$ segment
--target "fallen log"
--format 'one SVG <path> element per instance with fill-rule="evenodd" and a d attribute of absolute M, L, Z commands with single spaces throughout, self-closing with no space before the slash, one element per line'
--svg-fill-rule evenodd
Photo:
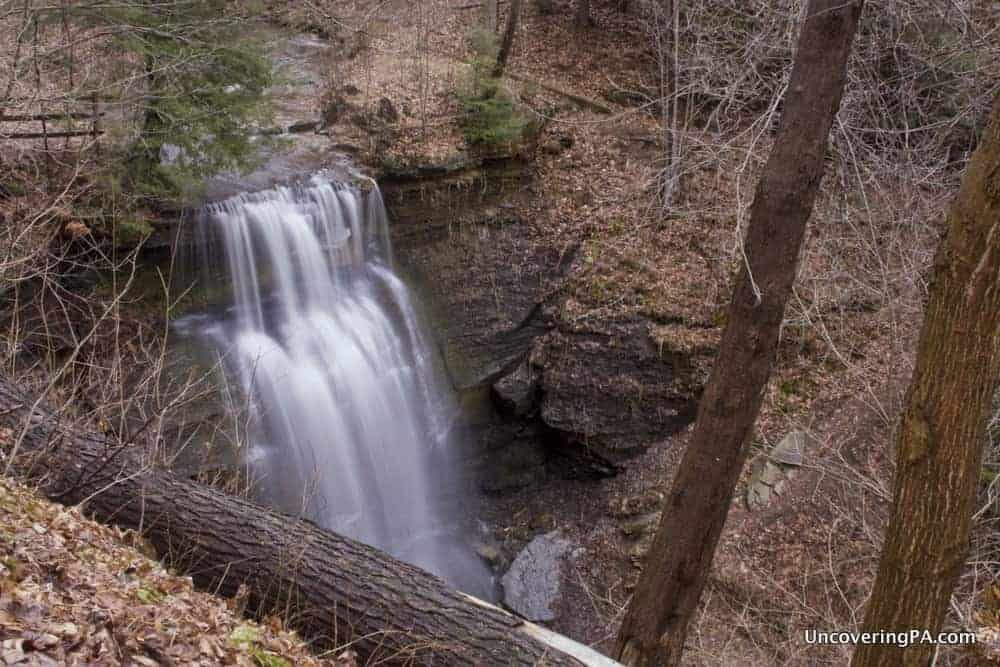
<path fill-rule="evenodd" d="M 504 75 L 511 79 L 527 84 L 537 86 L 545 90 L 568 99 L 579 107 L 600 113 L 609 115 L 613 113 L 612 109 L 606 105 L 600 102 L 544 82 L 532 79 L 509 72 Z"/>
<path fill-rule="evenodd" d="M 10 140 L 31 139 L 47 139 L 68 138 L 88 136 L 98 136 L 103 135 L 103 131 L 94 129 L 88 130 L 59 131 L 45 132 L 28 132 L 6 133 L 0 132 L 0 137 Z"/>
<path fill-rule="evenodd" d="M 142 465 L 132 453 L 98 433 L 72 430 L 45 408 L 33 408 L 33 402 L 0 376 L 0 452 L 17 456 L 14 469 L 37 482 L 48 497 L 65 504 L 82 504 L 85 512 L 103 521 L 141 532 L 173 567 L 190 574 L 198 587 L 228 596 L 246 595 L 247 610 L 260 615 L 276 612 L 285 614 L 301 634 L 327 648 L 350 643 L 363 656 L 392 663 L 458 665 L 618 665 L 596 652 L 453 589 L 437 577 L 368 546 L 323 529 L 306 520 L 281 514 L 158 469 Z"/>
<path fill-rule="evenodd" d="M 98 116 L 104 116 L 105 112 L 99 112 L 95 114 L 94 112 L 65 112 L 63 113 L 20 114 L 0 114 L 0 122 L 26 122 L 72 120 L 91 120 Z"/>

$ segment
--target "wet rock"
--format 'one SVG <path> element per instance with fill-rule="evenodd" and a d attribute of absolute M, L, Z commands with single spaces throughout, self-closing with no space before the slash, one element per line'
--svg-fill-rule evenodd
<path fill-rule="evenodd" d="M 499 429 L 490 436 L 495 440 L 489 447 L 483 463 L 481 489 L 488 493 L 500 493 L 529 486 L 545 477 L 546 455 L 541 445 L 538 433 L 531 429 L 515 434 L 511 437 L 508 429 Z"/>
<path fill-rule="evenodd" d="M 490 387 L 492 398 L 506 420 L 540 423 L 553 473 L 565 477 L 600 477 L 615 474 L 623 462 L 692 422 L 711 361 L 711 350 L 704 345 L 690 350 L 654 343 L 649 334 L 650 320 L 638 314 L 610 320 L 589 320 L 577 329 L 560 317 L 565 292 L 559 289 L 574 260 L 578 246 L 557 247 L 523 214 L 525 201 L 531 199 L 530 173 L 514 161 L 473 165 L 459 161 L 430 165 L 383 165 L 379 177 L 392 217 L 392 242 L 398 259 L 425 306 L 452 382 L 460 391 Z M 528 476 L 503 476 L 487 485 L 496 488 L 530 483 Z M 561 149 L 572 139 L 556 137 Z"/>
<path fill-rule="evenodd" d="M 542 395 L 541 418 L 548 427 L 561 434 L 566 450 L 589 454 L 592 461 L 615 465 L 645 450 L 648 445 L 682 429 L 693 420 L 697 409 L 697 400 L 709 366 L 709 357 L 699 354 L 687 354 L 658 349 L 648 337 L 648 324 L 642 317 L 629 317 L 614 321 L 607 321 L 585 331 L 557 331 L 547 336 L 532 360 L 543 368 L 541 386 Z"/>
<path fill-rule="evenodd" d="M 485 562 L 494 567 L 498 565 L 502 559 L 502 555 L 499 549 L 493 545 L 480 543 L 475 546 L 475 551 Z"/>
<path fill-rule="evenodd" d="M 502 415 L 510 417 L 524 417 L 535 411 L 538 405 L 539 391 L 538 379 L 526 361 L 518 366 L 517 370 L 501 379 L 492 386 L 494 400 Z"/>
<path fill-rule="evenodd" d="M 527 357 L 537 339 L 551 329 L 551 311 L 543 301 L 546 294 L 552 294 L 571 262 L 572 252 L 554 247 L 514 209 L 501 208 L 501 203 L 517 204 L 510 193 L 523 191 L 521 164 L 507 163 L 487 166 L 460 156 L 451 161 L 420 165 L 382 165 L 380 179 L 392 219 L 392 242 L 397 257 L 429 312 L 432 330 L 440 344 L 449 375 L 459 390 L 490 386 L 517 368 L 521 360 Z"/>
<path fill-rule="evenodd" d="M 505 606 L 531 621 L 553 621 L 557 616 L 553 610 L 560 592 L 563 559 L 572 551 L 573 543 L 562 536 L 558 530 L 535 538 L 518 555 L 502 579 Z"/>

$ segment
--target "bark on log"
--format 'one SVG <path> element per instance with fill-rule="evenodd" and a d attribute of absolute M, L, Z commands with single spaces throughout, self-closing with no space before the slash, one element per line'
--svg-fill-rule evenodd
<path fill-rule="evenodd" d="M 0 137 L 10 140 L 27 139 L 44 139 L 67 138 L 90 136 L 98 136 L 103 134 L 103 131 L 91 129 L 92 130 L 64 131 L 41 132 L 5 133 L 0 132 Z"/>
<path fill-rule="evenodd" d="M 54 121 L 67 120 L 89 120 L 95 117 L 94 112 L 68 112 L 64 113 L 22 114 L 0 114 L 0 122 L 27 122 L 46 121 L 50 120 Z M 95 115 L 105 115 L 102 111 L 101 113 Z"/>
<path fill-rule="evenodd" d="M 163 471 L 140 465 L 136 458 L 101 435 L 90 432 L 71 432 L 57 417 L 20 393 L 6 378 L 0 377 L 0 434 L 7 432 L 6 453 L 18 452 L 16 471 L 40 482 L 45 495 L 66 504 L 84 503 L 85 511 L 103 521 L 140 531 L 172 565 L 190 574 L 199 586 L 231 597 L 245 584 L 249 595 L 247 609 L 258 613 L 287 612 L 300 633 L 326 647 L 350 642 L 362 655 L 403 663 L 459 665 L 565 665 L 598 664 L 604 661 L 578 660 L 552 647 L 561 639 L 510 614 L 454 590 L 437 577 L 368 546 L 317 527 L 309 521 L 278 513 Z"/>

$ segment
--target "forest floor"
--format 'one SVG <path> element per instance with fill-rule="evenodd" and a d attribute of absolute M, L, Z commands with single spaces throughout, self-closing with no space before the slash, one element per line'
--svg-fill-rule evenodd
<path fill-rule="evenodd" d="M 83 517 L 77 509 L 66 508 L 40 498 L 37 494 L 6 479 L 0 479 L 0 664 L 46 667 L 60 665 L 125 665 L 147 667 L 170 665 L 238 665 L 248 667 L 273 667 L 310 666 L 351 667 L 357 663 L 350 651 L 318 658 L 301 638 L 285 628 L 280 618 L 270 617 L 260 624 L 243 618 L 240 598 L 225 599 L 194 590 L 190 578 L 167 572 L 156 559 L 155 552 L 137 534 L 110 528 Z"/>

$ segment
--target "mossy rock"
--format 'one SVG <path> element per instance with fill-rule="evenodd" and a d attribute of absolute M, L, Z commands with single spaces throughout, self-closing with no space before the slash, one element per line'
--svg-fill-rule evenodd
<path fill-rule="evenodd" d="M 148 221 L 140 217 L 127 217 L 118 220 L 113 223 L 113 229 L 112 234 L 115 246 L 122 248 L 132 248 L 137 247 L 143 243 L 153 232 L 153 227 Z"/>

